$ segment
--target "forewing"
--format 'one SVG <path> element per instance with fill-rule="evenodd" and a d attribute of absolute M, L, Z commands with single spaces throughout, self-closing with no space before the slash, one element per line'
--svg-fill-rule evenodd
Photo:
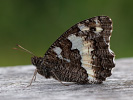
<path fill-rule="evenodd" d="M 87 76 L 89 83 L 95 83 L 100 82 L 104 80 L 111 75 L 111 70 L 115 65 L 113 61 L 114 59 L 114 54 L 110 49 L 110 39 L 112 31 L 112 22 L 110 18 L 106 16 L 98 16 L 80 22 L 76 24 L 69 29 L 54 42 L 48 50 L 44 56 L 44 63 L 48 66 L 54 69 L 60 69 L 58 73 L 59 74 L 58 77 L 59 77 L 65 73 L 65 78 L 70 77 L 66 75 L 66 72 L 68 72 L 68 74 L 72 73 L 76 73 L 74 75 L 82 68 L 84 71 L 83 72 L 85 76 L 86 79 L 86 75 Z M 64 81 L 70 81 L 72 81 L 68 79 L 66 80 L 64 79 Z M 77 77 L 81 77 L 82 75 L 82 70 L 81 72 L 81 76 L 77 76 Z M 63 80 L 63 78 L 59 78 L 62 80 Z"/>

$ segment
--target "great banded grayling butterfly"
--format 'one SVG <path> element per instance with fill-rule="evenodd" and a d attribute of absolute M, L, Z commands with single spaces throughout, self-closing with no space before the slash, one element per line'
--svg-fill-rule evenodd
<path fill-rule="evenodd" d="M 54 42 L 47 51 L 43 57 L 38 57 L 33 55 L 31 59 L 33 65 L 37 67 L 36 68 L 32 81 L 34 79 L 37 73 L 38 73 L 46 78 L 54 78 L 61 82 L 63 85 L 62 81 L 69 82 L 73 82 L 81 84 L 94 83 L 101 83 L 106 80 L 107 77 L 111 76 L 111 71 L 114 66 L 115 68 L 115 64 L 114 60 L 115 56 L 113 51 L 110 48 L 110 39 L 112 32 L 112 20 L 107 16 L 98 16 L 88 19 L 84 20 L 76 24 L 69 29 Z M 25 49 L 19 45 L 18 44 L 19 47 Z"/>

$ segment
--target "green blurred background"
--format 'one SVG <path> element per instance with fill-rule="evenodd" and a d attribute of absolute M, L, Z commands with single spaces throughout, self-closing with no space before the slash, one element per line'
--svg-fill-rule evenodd
<path fill-rule="evenodd" d="M 0 0 L 0 66 L 5 66 L 24 65 L 31 64 L 31 55 L 27 54 L 27 53 L 11 49 L 17 44 L 19 44 L 31 51 L 36 55 L 39 56 L 43 56 L 46 51 L 53 42 L 64 32 L 73 25 L 82 20 L 93 17 L 93 16 L 106 15 L 111 17 L 113 21 L 113 27 L 114 25 L 113 33 L 111 39 L 111 49 L 115 52 L 116 56 L 116 58 L 128 57 L 132 57 L 133 55 L 133 45 L 132 47 L 133 39 L 133 4 L 133 0 Z"/>

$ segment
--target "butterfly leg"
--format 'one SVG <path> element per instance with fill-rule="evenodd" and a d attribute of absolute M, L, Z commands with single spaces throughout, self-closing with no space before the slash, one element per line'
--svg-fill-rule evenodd
<path fill-rule="evenodd" d="M 36 80 L 36 75 L 34 76 L 34 82 Z M 36 73 L 37 74 L 37 73 Z"/>
<path fill-rule="evenodd" d="M 70 86 L 67 84 L 62 83 L 62 82 L 56 75 L 53 71 L 51 71 L 55 77 L 61 84 L 65 86 Z"/>
<path fill-rule="evenodd" d="M 34 79 L 34 82 L 36 80 L 37 70 L 38 69 L 35 69 L 34 74 L 29 85 L 27 87 L 31 86 L 31 85 Z"/>

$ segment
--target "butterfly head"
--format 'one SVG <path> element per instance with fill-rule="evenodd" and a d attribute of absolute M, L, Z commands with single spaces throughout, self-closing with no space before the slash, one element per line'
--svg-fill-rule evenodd
<path fill-rule="evenodd" d="M 33 56 L 35 57 L 31 57 L 31 61 L 34 66 L 39 67 L 43 64 L 43 58 L 41 57 Z"/>
<path fill-rule="evenodd" d="M 21 50 L 21 51 L 27 52 L 29 54 L 33 55 L 33 57 L 31 57 L 31 61 L 33 65 L 35 65 L 36 67 L 40 67 L 42 63 L 43 59 L 42 57 L 37 57 L 37 56 L 35 56 L 31 51 L 28 50 L 21 46 L 22 46 L 17 44 L 16 46 L 19 47 L 19 48 L 13 48 L 13 49 Z M 19 49 L 20 48 L 20 49 Z"/>

